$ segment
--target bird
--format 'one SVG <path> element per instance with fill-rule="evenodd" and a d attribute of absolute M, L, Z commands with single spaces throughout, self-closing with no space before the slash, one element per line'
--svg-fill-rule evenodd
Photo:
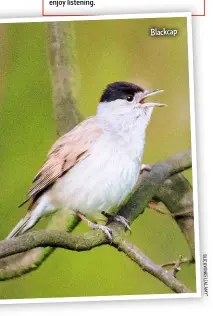
<path fill-rule="evenodd" d="M 118 209 L 135 187 L 141 168 L 141 163 L 143 156 L 145 143 L 146 129 L 150 121 L 154 107 L 161 107 L 166 104 L 155 102 L 147 102 L 147 98 L 164 91 L 156 90 L 150 91 L 137 84 L 123 81 L 117 81 L 107 85 L 103 91 L 97 108 L 96 115 L 90 117 L 81 122 L 75 127 L 57 140 L 53 145 L 47 155 L 47 159 L 35 177 L 24 201 L 21 206 L 29 201 L 29 206 L 26 214 L 10 233 L 6 239 L 10 239 L 22 234 L 29 230 L 42 218 L 61 209 L 71 210 L 92 229 L 102 230 L 110 240 L 113 233 L 109 227 L 92 222 L 86 217 L 94 213 L 103 213 L 109 215 L 129 228 L 129 223 L 124 217 L 116 215 Z"/>

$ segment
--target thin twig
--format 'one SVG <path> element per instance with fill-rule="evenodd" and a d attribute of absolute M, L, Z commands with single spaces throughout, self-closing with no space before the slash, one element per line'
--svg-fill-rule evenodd
<path fill-rule="evenodd" d="M 117 244 L 117 248 L 125 253 L 127 256 L 141 267 L 143 271 L 147 272 L 158 279 L 159 280 L 166 285 L 172 290 L 177 293 L 188 293 L 193 292 L 189 289 L 182 283 L 176 279 L 175 275 L 173 275 L 168 271 L 155 263 L 148 258 L 145 254 L 134 245 L 124 240 L 122 240 Z"/>
<path fill-rule="evenodd" d="M 194 261 L 190 258 L 185 257 L 181 257 L 181 261 L 180 259 L 179 262 L 180 266 L 182 264 L 188 263 L 186 264 L 194 263 Z M 170 267 L 174 267 L 176 265 L 177 261 L 178 260 L 175 260 L 171 261 L 161 265 L 161 267 L 165 268 Z"/>

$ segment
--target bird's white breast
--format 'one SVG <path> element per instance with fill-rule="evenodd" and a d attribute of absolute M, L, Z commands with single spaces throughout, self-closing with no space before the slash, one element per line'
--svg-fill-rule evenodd
<path fill-rule="evenodd" d="M 143 152 L 144 138 L 139 135 L 138 140 L 134 138 L 134 144 L 128 135 L 124 142 L 124 138 L 112 133 L 104 132 L 94 144 L 88 157 L 87 157 L 70 170 L 54 184 L 48 194 L 52 204 L 56 207 L 70 208 L 77 211 L 78 210 L 85 214 L 100 211 L 107 211 L 111 210 L 120 204 L 127 196 L 131 192 L 135 185 L 139 174 L 141 162 L 141 157 Z"/>

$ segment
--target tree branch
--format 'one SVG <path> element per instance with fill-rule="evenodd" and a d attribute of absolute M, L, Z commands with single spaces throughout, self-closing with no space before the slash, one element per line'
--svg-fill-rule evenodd
<path fill-rule="evenodd" d="M 75 50 L 75 42 L 74 33 L 72 29 L 73 25 L 67 22 L 52 22 L 48 23 L 49 45 L 49 57 L 53 91 L 53 102 L 57 132 L 60 135 L 62 135 L 70 130 L 75 127 L 76 124 L 80 122 L 81 116 L 78 110 L 76 105 L 76 101 L 73 94 L 74 86 L 76 85 L 77 77 L 76 73 L 77 69 Z M 71 48 L 68 47 L 72 44 Z"/>
<path fill-rule="evenodd" d="M 156 278 L 167 286 L 172 290 L 177 293 L 188 293 L 193 292 L 189 289 L 182 283 L 173 276 L 170 272 L 159 265 L 155 263 L 151 260 L 141 251 L 134 245 L 124 240 L 121 240 L 117 245 L 118 250 L 123 251 L 127 256 L 141 267 L 143 271 L 147 272 Z"/>
<path fill-rule="evenodd" d="M 44 248 L 40 247 L 39 248 L 35 248 L 24 253 L 17 254 L 1 259 L 0 260 L 0 281 L 4 281 L 15 278 L 19 277 L 27 273 L 31 272 L 35 270 L 52 254 L 55 249 L 51 247 Z M 74 215 L 69 215 L 69 219 L 67 214 L 62 214 L 61 212 L 57 212 L 53 217 L 53 218 L 48 225 L 46 229 L 54 229 L 67 231 L 72 232 L 76 226 L 79 222 L 79 219 Z"/>
<path fill-rule="evenodd" d="M 164 185 L 160 187 L 156 194 L 156 198 L 164 203 L 167 208 L 181 230 L 188 244 L 190 250 L 191 256 L 190 260 L 192 263 L 195 259 L 195 253 L 194 230 L 194 223 L 193 200 L 193 194 L 192 187 L 188 180 L 181 174 L 176 174 L 167 180 Z"/>
<path fill-rule="evenodd" d="M 31 232 L 11 240 L 0 241 L 0 258 L 27 251 L 36 247 L 46 247 L 48 246 L 61 248 L 78 251 L 87 251 L 95 247 L 109 243 L 106 237 L 102 232 L 92 231 L 82 234 L 71 234 L 64 232 L 45 230 L 41 230 L 39 231 Z M 116 247 L 120 251 L 124 252 L 129 258 L 141 267 L 143 271 L 146 271 L 158 279 L 174 291 L 178 293 L 187 293 L 191 292 L 188 288 L 170 274 L 169 272 L 153 262 L 146 256 L 134 245 L 121 238 L 121 229 L 114 223 L 108 226 L 113 229 L 113 242 L 112 246 Z"/>
<path fill-rule="evenodd" d="M 161 201 L 168 208 L 169 214 L 173 217 L 177 224 L 180 228 L 188 244 L 190 250 L 191 258 L 187 260 L 191 263 L 195 261 L 195 253 L 194 230 L 194 223 L 193 200 L 193 194 L 192 187 L 188 180 L 184 176 L 183 174 L 174 172 L 174 169 L 171 174 L 173 174 L 170 178 L 166 180 L 162 186 L 156 192 L 154 196 L 153 195 L 154 200 Z M 191 165 L 191 159 L 189 151 L 182 162 L 182 167 L 180 165 L 180 169 L 176 169 L 176 171 L 180 170 L 183 167 L 183 171 L 187 170 Z M 140 175 L 138 181 L 139 186 L 144 178 L 144 170 Z M 150 171 L 145 171 L 146 176 Z M 150 170 L 151 168 L 154 166 L 150 166 Z"/>

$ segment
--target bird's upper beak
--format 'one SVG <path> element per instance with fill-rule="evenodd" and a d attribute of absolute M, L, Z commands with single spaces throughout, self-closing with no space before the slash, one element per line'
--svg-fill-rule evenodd
<path fill-rule="evenodd" d="M 144 92 L 144 93 L 140 101 L 139 100 L 140 104 L 144 104 L 144 106 L 149 107 L 156 107 L 154 106 L 162 107 L 167 105 L 161 103 L 155 102 L 145 102 L 145 99 L 152 96 L 162 92 L 164 92 L 164 90 L 155 90 L 151 91 L 152 92 L 148 91 Z"/>

